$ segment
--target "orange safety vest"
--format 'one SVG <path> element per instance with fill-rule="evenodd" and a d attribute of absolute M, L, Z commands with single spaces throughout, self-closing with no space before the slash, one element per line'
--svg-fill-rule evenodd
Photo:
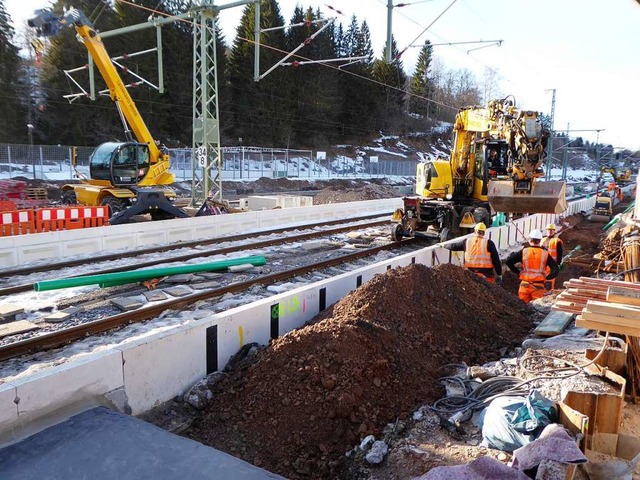
<path fill-rule="evenodd" d="M 555 237 L 544 237 L 543 242 L 542 240 L 542 245 L 547 247 L 547 249 L 552 258 L 556 261 L 558 260 L 558 256 L 557 247 L 560 241 L 560 239 L 554 236 Z"/>
<path fill-rule="evenodd" d="M 522 270 L 520 274 L 520 280 L 532 283 L 539 282 L 544 282 L 546 279 L 545 271 L 547 259 L 549 254 L 546 250 L 540 247 L 525 247 L 522 252 Z"/>
<path fill-rule="evenodd" d="M 475 236 L 466 240 L 464 259 L 465 260 L 464 267 L 467 268 L 493 268 L 493 264 L 491 260 L 491 255 L 488 249 L 488 240 L 479 236 Z"/>

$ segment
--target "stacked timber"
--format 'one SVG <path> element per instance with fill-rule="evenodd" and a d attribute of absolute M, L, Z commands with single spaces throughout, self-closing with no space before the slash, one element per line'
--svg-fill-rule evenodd
<path fill-rule="evenodd" d="M 622 256 L 624 265 L 625 277 L 626 281 L 640 283 L 640 236 L 634 234 L 624 239 L 622 250 Z"/>
<path fill-rule="evenodd" d="M 596 278 L 586 277 L 581 277 L 578 279 L 573 279 L 564 282 L 564 291 L 558 295 L 552 309 L 571 313 L 580 314 L 589 300 L 606 300 L 607 290 L 609 285 L 601 283 L 606 281 Z M 626 282 L 618 282 L 623 284 Z"/>
<path fill-rule="evenodd" d="M 571 308 L 575 310 L 582 306 L 580 313 L 576 318 L 575 326 L 625 335 L 628 348 L 627 365 L 628 376 L 631 381 L 631 394 L 634 400 L 640 397 L 640 284 L 628 282 L 606 280 L 581 277 L 575 284 L 579 284 L 578 291 L 583 294 L 579 302 L 574 300 L 570 306 L 561 304 L 560 308 Z M 585 298 L 586 302 L 581 301 Z"/>

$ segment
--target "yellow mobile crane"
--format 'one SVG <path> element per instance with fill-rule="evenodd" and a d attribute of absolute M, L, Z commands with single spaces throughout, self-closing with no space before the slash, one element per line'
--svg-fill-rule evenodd
<path fill-rule="evenodd" d="M 82 183 L 63 185 L 63 204 L 106 205 L 110 208 L 111 224 L 125 223 L 137 214 L 150 213 L 154 220 L 188 216 L 184 211 L 172 205 L 177 195 L 169 186 L 174 182 L 174 175 L 169 171 L 170 161 L 166 148 L 160 148 L 149 131 L 127 89 L 110 58 L 99 35 L 82 11 L 71 8 L 61 17 L 57 17 L 49 10 L 36 10 L 34 18 L 28 20 L 29 26 L 36 29 L 40 36 L 53 36 L 64 26 L 74 27 L 81 42 L 87 49 L 108 87 L 111 98 L 116 105 L 125 130 L 126 142 L 109 142 L 99 145 L 90 156 L 90 174 L 88 178 L 78 172 Z"/>
<path fill-rule="evenodd" d="M 490 101 L 486 107 L 464 107 L 456 114 L 452 151 L 449 159 L 429 160 L 418 165 L 415 192 L 417 196 L 404 197 L 404 208 L 395 211 L 393 217 L 392 238 L 397 239 L 407 236 L 417 236 L 435 238 L 442 241 L 470 232 L 477 222 L 484 222 L 490 227 L 492 212 L 519 213 L 560 213 L 566 210 L 565 183 L 537 181 L 544 174 L 541 167 L 549 134 L 542 124 L 537 112 L 519 110 L 511 96 L 504 99 Z"/>

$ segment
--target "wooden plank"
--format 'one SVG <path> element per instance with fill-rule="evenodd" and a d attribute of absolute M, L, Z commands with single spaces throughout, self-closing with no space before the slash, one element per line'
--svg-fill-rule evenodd
<path fill-rule="evenodd" d="M 573 319 L 575 314 L 561 311 L 551 311 L 545 318 L 536 328 L 533 333 L 539 336 L 553 336 L 561 334 Z"/>
<path fill-rule="evenodd" d="M 610 303 L 605 301 L 589 300 L 586 305 L 586 308 L 593 313 L 601 313 L 606 315 L 617 316 L 636 319 L 640 322 L 640 307 L 638 307 L 627 305 Z"/>
<path fill-rule="evenodd" d="M 640 328 L 634 328 L 613 324 L 604 323 L 591 320 L 583 319 L 580 314 L 576 319 L 575 323 L 576 327 L 586 328 L 601 331 L 607 331 L 611 333 L 616 333 L 634 336 L 640 336 Z"/>
<path fill-rule="evenodd" d="M 610 286 L 607 293 L 606 300 L 615 303 L 632 305 L 640 307 L 640 291 L 638 290 L 625 287 L 614 286 Z"/>
<path fill-rule="evenodd" d="M 618 286 L 626 288 L 640 289 L 640 284 L 630 282 L 620 281 L 607 280 L 598 278 L 588 277 L 580 277 L 579 280 L 594 285 Z"/>
<path fill-rule="evenodd" d="M 7 336 L 26 332 L 40 328 L 39 326 L 31 322 L 24 320 L 20 320 L 5 324 L 0 324 L 0 338 Z"/>
<path fill-rule="evenodd" d="M 583 296 L 587 297 L 596 298 L 606 299 L 607 294 L 600 290 L 590 290 L 579 288 L 575 288 L 571 287 L 566 289 L 566 292 L 573 295 Z"/>
<path fill-rule="evenodd" d="M 588 320 L 592 320 L 597 322 L 610 324 L 613 325 L 618 325 L 631 328 L 640 328 L 640 321 L 635 319 L 627 318 L 622 316 L 608 315 L 606 314 L 593 312 L 587 309 L 583 309 L 582 313 L 583 319 Z"/>

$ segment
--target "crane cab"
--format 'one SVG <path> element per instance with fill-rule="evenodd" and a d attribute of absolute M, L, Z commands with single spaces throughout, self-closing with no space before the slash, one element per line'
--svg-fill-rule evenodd
<path fill-rule="evenodd" d="M 150 166 L 150 154 L 148 145 L 136 142 L 126 142 L 122 143 L 106 142 L 97 147 L 92 154 L 89 161 L 91 184 L 112 187 L 130 187 L 139 184 L 148 173 Z"/>

